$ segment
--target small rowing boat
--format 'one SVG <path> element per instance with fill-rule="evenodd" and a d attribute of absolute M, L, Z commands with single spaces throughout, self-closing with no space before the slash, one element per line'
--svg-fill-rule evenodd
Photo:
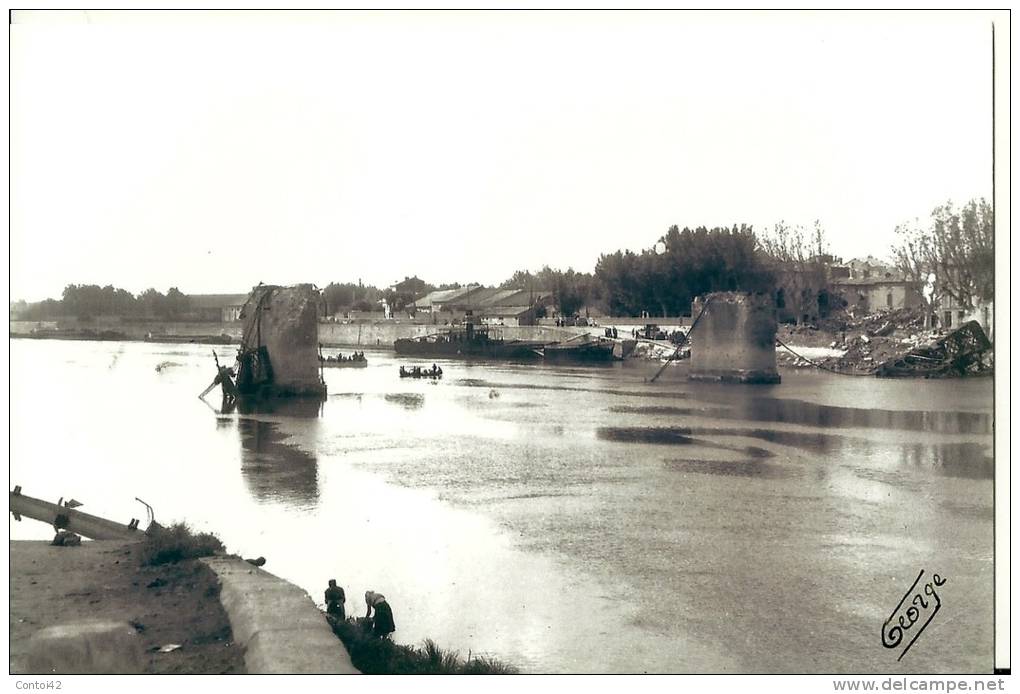
<path fill-rule="evenodd" d="M 441 368 L 434 365 L 432 369 L 424 369 L 421 367 L 416 367 L 406 368 L 400 365 L 399 374 L 401 378 L 414 378 L 419 379 L 423 378 L 438 379 L 442 378 L 443 372 Z"/>
<path fill-rule="evenodd" d="M 367 360 L 362 352 L 354 352 L 348 357 L 341 354 L 334 356 L 324 356 L 321 352 L 320 346 L 319 360 L 322 367 L 327 368 L 363 368 L 367 366 Z"/>
<path fill-rule="evenodd" d="M 325 368 L 362 368 L 367 367 L 367 359 L 327 359 L 320 359 L 320 365 Z"/>

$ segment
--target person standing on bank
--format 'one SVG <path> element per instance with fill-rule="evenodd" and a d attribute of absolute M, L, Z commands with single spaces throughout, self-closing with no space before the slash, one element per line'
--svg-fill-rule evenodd
<path fill-rule="evenodd" d="M 336 585 L 336 579 L 330 579 L 328 587 L 325 592 L 326 611 L 328 615 L 332 616 L 341 622 L 345 620 L 345 594 L 343 588 Z"/>
<path fill-rule="evenodd" d="M 374 636 L 382 638 L 388 638 L 391 633 L 395 631 L 395 625 L 391 608 L 383 595 L 370 591 L 366 591 L 365 595 L 365 599 L 367 606 L 366 619 L 372 618 L 372 630 Z M 372 616 L 373 608 L 375 612 L 374 618 Z"/>

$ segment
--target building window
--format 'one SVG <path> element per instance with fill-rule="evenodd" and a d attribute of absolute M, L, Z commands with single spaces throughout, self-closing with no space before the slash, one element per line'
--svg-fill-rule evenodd
<path fill-rule="evenodd" d="M 959 310 L 957 313 L 957 318 L 958 322 L 962 322 L 963 321 L 965 316 L 965 312 L 963 310 Z"/>
<path fill-rule="evenodd" d="M 892 309 L 893 307 L 893 295 L 890 291 L 890 293 L 888 293 L 886 298 L 887 308 Z"/>
<path fill-rule="evenodd" d="M 943 318 L 943 328 L 950 328 L 952 325 L 952 311 L 944 311 Z"/>

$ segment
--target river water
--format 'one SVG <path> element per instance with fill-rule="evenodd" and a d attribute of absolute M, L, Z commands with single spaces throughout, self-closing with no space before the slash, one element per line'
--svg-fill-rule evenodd
<path fill-rule="evenodd" d="M 326 370 L 330 397 L 323 403 L 279 405 L 272 413 L 221 415 L 215 393 L 208 404 L 195 398 L 214 374 L 209 346 L 134 343 L 11 340 L 11 480 L 31 496 L 77 498 L 86 511 L 119 519 L 146 518 L 136 496 L 154 506 L 158 521 L 186 520 L 197 529 L 217 532 L 231 552 L 268 558 L 265 568 L 304 587 L 320 604 L 328 578 L 337 578 L 348 594 L 348 614 L 364 611 L 364 590 L 382 591 L 393 606 L 399 642 L 420 643 L 425 637 L 462 653 L 493 655 L 528 672 L 989 672 L 992 666 L 993 547 L 992 381 L 985 379 L 961 381 L 894 381 L 786 371 L 777 386 L 728 386 L 687 383 L 675 366 L 650 385 L 654 365 L 631 363 L 579 368 L 441 360 L 445 375 L 439 383 L 397 378 L 398 360 L 392 352 L 368 350 L 369 368 Z M 903 659 L 882 645 L 882 626 L 921 570 L 947 578 L 939 593 L 943 606 Z M 50 538 L 48 526 L 29 520 L 11 524 L 13 539 Z M 232 362 L 233 347 L 215 347 L 222 361 Z"/>

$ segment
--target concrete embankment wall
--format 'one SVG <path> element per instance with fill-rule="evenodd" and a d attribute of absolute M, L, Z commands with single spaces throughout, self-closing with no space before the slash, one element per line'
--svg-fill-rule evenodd
<path fill-rule="evenodd" d="M 382 322 L 384 323 L 353 323 L 347 324 L 319 323 L 319 339 L 325 346 L 367 346 L 392 347 L 395 340 L 422 336 L 432 333 L 448 330 L 450 326 L 423 324 Z M 573 327 L 561 328 L 541 326 L 499 327 L 490 327 L 490 335 L 508 340 L 523 340 L 556 341 L 568 339 L 573 336 L 588 333 L 598 335 L 604 333 L 601 327 Z"/>
<path fill-rule="evenodd" d="M 777 370 L 775 343 L 777 325 L 774 306 L 769 295 L 722 292 L 707 295 L 694 301 L 694 315 L 701 315 L 692 334 L 691 364 L 689 378 L 693 380 L 751 383 L 777 383 L 781 380 Z"/>
<path fill-rule="evenodd" d="M 71 320 L 43 321 L 10 321 L 10 335 L 28 335 L 35 331 L 74 331 L 91 330 L 96 332 L 113 331 L 125 334 L 130 339 L 144 339 L 151 333 L 155 339 L 160 335 L 179 336 L 217 336 L 225 334 L 240 342 L 242 327 L 241 322 L 160 322 L 156 321 L 128 322 L 105 318 L 87 322 Z"/>
<path fill-rule="evenodd" d="M 230 620 L 234 641 L 245 647 L 245 665 L 248 674 L 359 674 L 342 643 L 331 630 L 323 614 L 304 591 L 291 583 L 235 557 L 218 556 L 201 559 L 216 574 L 221 584 L 220 601 Z"/>
<path fill-rule="evenodd" d="M 108 330 L 124 333 L 128 339 L 143 340 L 150 334 L 157 342 L 160 335 L 183 337 L 217 336 L 225 334 L 240 342 L 243 325 L 239 322 L 147 322 L 137 323 L 108 320 L 97 321 L 82 323 L 75 321 L 10 321 L 10 335 L 29 335 L 35 330 L 78 331 L 88 329 L 98 332 Z M 417 337 L 449 329 L 450 325 L 388 321 L 341 324 L 321 321 L 318 326 L 318 339 L 324 346 L 351 346 L 391 348 L 396 339 Z M 603 335 L 604 327 L 566 327 L 558 328 L 553 325 L 491 327 L 493 336 L 502 335 L 504 339 L 552 341 L 563 340 L 582 334 Z M 607 319 L 606 325 L 613 324 Z"/>
<path fill-rule="evenodd" d="M 429 324 L 416 324 L 408 322 L 399 322 L 386 321 L 375 323 L 319 323 L 319 339 L 324 345 L 333 346 L 392 347 L 395 340 L 422 336 L 443 329 L 442 327 Z"/>

